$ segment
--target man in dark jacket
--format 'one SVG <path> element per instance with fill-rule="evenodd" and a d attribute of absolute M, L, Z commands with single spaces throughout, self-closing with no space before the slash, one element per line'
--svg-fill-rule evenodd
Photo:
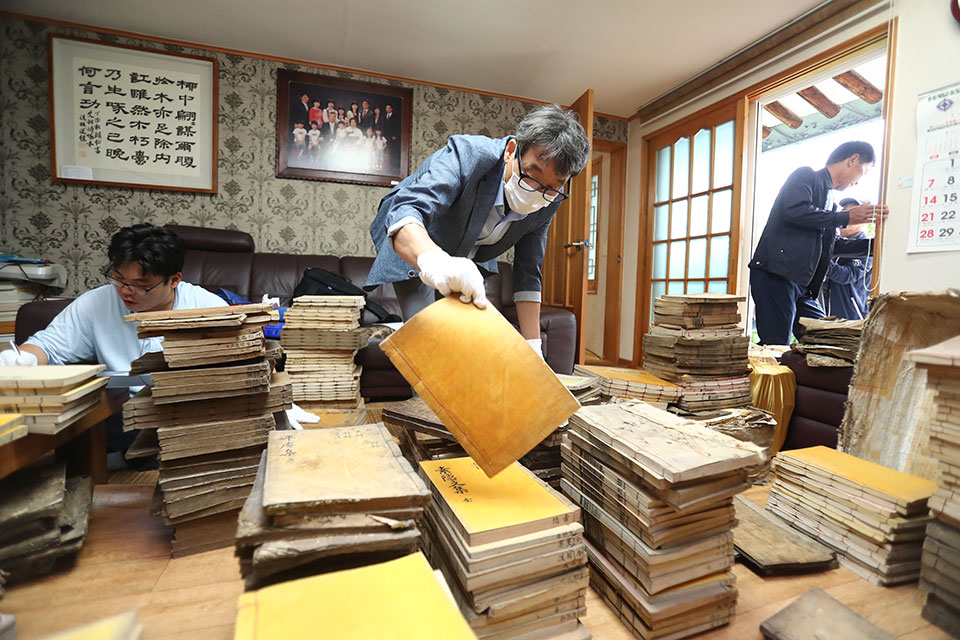
<path fill-rule="evenodd" d="M 867 301 L 872 273 L 872 257 L 868 254 L 861 254 L 857 256 L 848 256 L 836 257 L 829 265 L 825 275 L 821 302 L 827 316 L 856 320 L 864 318 L 868 312 Z M 849 240 L 860 240 L 868 237 L 863 230 L 864 225 L 849 225 L 839 231 L 842 237 Z M 847 198 L 839 202 L 840 207 L 847 210 L 862 203 L 852 198 Z"/>
<path fill-rule="evenodd" d="M 875 156 L 872 146 L 867 142 L 850 141 L 842 144 L 831 153 L 824 168 L 816 172 L 811 167 L 801 167 L 790 175 L 778 194 L 752 260 L 749 265 L 751 294 L 755 303 L 757 329 L 761 344 L 789 344 L 791 331 L 798 337 L 803 333 L 798 321 L 800 317 L 824 318 L 824 312 L 817 298 L 827 270 L 834 255 L 866 255 L 868 247 L 868 239 L 851 240 L 838 236 L 837 229 L 851 225 L 869 223 L 888 216 L 887 205 L 862 204 L 845 211 L 830 203 L 831 189 L 841 191 L 857 183 L 873 165 Z"/>

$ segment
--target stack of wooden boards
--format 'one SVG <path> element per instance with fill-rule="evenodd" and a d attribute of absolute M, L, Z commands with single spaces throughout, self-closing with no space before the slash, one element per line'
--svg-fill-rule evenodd
<path fill-rule="evenodd" d="M 247 589 L 313 574 L 380 562 L 416 551 L 421 537 L 415 523 L 430 500 L 429 491 L 409 462 L 405 460 L 383 424 L 298 431 L 273 431 L 258 471 L 257 480 L 241 512 L 236 529 L 236 551 Z"/>
<path fill-rule="evenodd" d="M 773 463 L 775 482 L 768 496 L 767 509 L 837 552 L 843 565 L 874 584 L 887 585 L 915 581 L 920 573 L 920 560 L 925 528 L 929 520 L 927 501 L 937 488 L 933 482 L 872 463 L 824 446 L 779 452 Z"/>
<path fill-rule="evenodd" d="M 361 367 L 354 362 L 357 351 L 367 346 L 369 332 L 358 325 L 365 300 L 363 296 L 301 296 L 293 299 L 293 305 L 285 312 L 281 340 L 286 354 L 285 369 L 292 377 L 295 400 L 299 405 L 312 411 L 355 409 L 361 408 L 360 383 Z"/>
<path fill-rule="evenodd" d="M 624 398 L 641 400 L 662 405 L 679 401 L 681 390 L 679 386 L 657 377 L 645 370 L 591 365 L 575 365 L 574 373 L 582 376 L 595 378 L 598 382 L 602 400 L 608 401 L 612 398 Z"/>
<path fill-rule="evenodd" d="M 957 637 L 960 633 L 960 398 L 960 335 L 933 346 L 909 352 L 905 357 L 926 371 L 927 387 L 935 392 L 934 399 L 936 412 L 930 425 L 930 455 L 937 460 L 938 470 L 937 490 L 928 503 L 935 518 L 927 527 L 921 560 L 920 588 L 928 592 L 927 600 L 922 612 L 923 617 Z"/>
<path fill-rule="evenodd" d="M 421 472 L 433 494 L 433 501 L 426 512 L 423 545 L 433 565 L 440 568 L 453 592 L 454 598 L 478 638 L 552 638 L 564 633 L 574 633 L 576 638 L 590 637 L 577 620 L 585 611 L 585 593 L 589 581 L 578 508 L 518 464 L 511 465 L 492 478 L 488 477 L 472 459 L 464 457 L 420 463 Z"/>
<path fill-rule="evenodd" d="M 751 402 L 750 383 L 748 375 L 748 356 L 749 340 L 738 326 L 740 321 L 738 305 L 745 298 L 726 294 L 705 293 L 686 295 L 665 295 L 654 300 L 654 323 L 643 339 L 645 369 L 664 379 L 681 385 L 682 392 L 676 406 L 686 411 L 698 411 L 749 406 Z"/>
<path fill-rule="evenodd" d="M 49 572 L 58 558 L 77 553 L 84 543 L 93 491 L 93 480 L 88 477 L 67 477 L 63 463 L 39 463 L 17 472 L 0 481 L 0 569 L 10 574 L 9 581 L 21 581 Z"/>
<path fill-rule="evenodd" d="M 421 553 L 415 553 L 390 561 L 286 582 L 243 594 L 239 599 L 234 638 L 238 640 L 313 638 L 359 639 L 382 638 L 422 638 L 450 640 L 475 640 L 474 635 L 450 599 L 442 579 L 434 573 Z"/>
<path fill-rule="evenodd" d="M 732 528 L 736 526 L 733 496 L 748 487 L 744 470 L 761 462 L 763 453 L 755 446 L 726 436 L 643 403 L 621 403 L 582 408 L 572 418 L 563 445 L 563 492 L 581 506 L 591 566 L 591 585 L 635 634 L 644 639 L 686 637 L 727 623 L 733 616 L 737 597 L 736 580 L 730 569 L 734 560 Z"/>
<path fill-rule="evenodd" d="M 262 326 L 277 316 L 268 305 L 244 305 L 237 307 L 167 311 L 132 314 L 126 318 L 138 322 L 138 336 L 163 336 L 163 354 L 149 354 L 134 362 L 131 370 L 151 372 L 152 387 L 145 388 L 123 406 L 124 430 L 141 430 L 127 457 L 159 454 L 160 471 L 155 509 L 175 530 L 172 550 L 175 557 L 232 545 L 237 515 L 253 485 L 261 453 L 276 422 L 274 414 L 292 407 L 292 390 L 286 374 L 272 374 L 267 355 L 276 349 L 264 345 Z M 252 352 L 244 346 L 219 348 L 225 332 L 242 332 L 243 341 L 261 345 Z M 190 348 L 168 349 L 168 342 Z M 204 346 L 208 339 L 215 343 Z"/>
<path fill-rule="evenodd" d="M 51 365 L 34 367 L 0 366 L 0 413 L 21 413 L 28 433 L 51 435 L 55 434 L 81 419 L 96 408 L 101 398 L 101 389 L 107 385 L 107 378 L 98 378 L 97 375 L 105 369 L 105 365 Z M 3 429 L 0 427 L 0 444 L 4 441 Z M 19 429 L 9 435 L 23 433 Z"/>
<path fill-rule="evenodd" d="M 855 363 L 859 349 L 864 320 L 838 320 L 834 318 L 800 318 L 800 322 L 805 330 L 803 335 L 793 349 L 805 355 L 807 365 L 811 367 L 850 367 Z"/>

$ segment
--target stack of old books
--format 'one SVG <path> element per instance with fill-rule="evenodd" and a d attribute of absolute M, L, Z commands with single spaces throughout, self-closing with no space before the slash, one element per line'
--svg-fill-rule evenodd
<path fill-rule="evenodd" d="M 934 346 L 909 352 L 906 357 L 919 367 L 926 370 L 928 389 L 933 390 L 936 413 L 930 426 L 930 454 L 937 460 L 939 471 L 937 492 L 927 502 L 935 518 L 927 527 L 921 560 L 920 588 L 928 592 L 927 600 L 922 612 L 924 618 L 956 636 L 960 633 L 960 499 L 957 494 L 960 489 L 960 335 Z"/>
<path fill-rule="evenodd" d="M 607 401 L 613 398 L 635 399 L 663 405 L 678 401 L 681 391 L 679 386 L 658 377 L 644 370 L 590 365 L 575 365 L 574 372 L 582 376 L 595 378 L 598 382 L 602 400 Z"/>
<path fill-rule="evenodd" d="M 572 416 L 563 446 L 563 491 L 581 506 L 592 568 L 591 585 L 639 638 L 681 638 L 725 624 L 733 617 L 737 596 L 736 581 L 731 569 L 734 559 L 732 528 L 736 526 L 733 496 L 748 487 L 744 470 L 762 461 L 762 452 L 756 447 L 641 402 L 585 407 Z"/>
<path fill-rule="evenodd" d="M 600 403 L 602 401 L 601 380 L 600 375 L 587 375 L 575 374 L 571 375 L 561 374 L 557 376 L 564 385 L 574 396 L 581 406 Z"/>
<path fill-rule="evenodd" d="M 750 383 L 748 375 L 748 354 L 749 340 L 738 326 L 740 321 L 738 305 L 745 298 L 726 294 L 705 293 L 692 295 L 670 295 L 658 297 L 654 302 L 654 323 L 644 338 L 644 368 L 658 376 L 681 385 L 682 391 L 676 407 L 690 412 L 749 406 L 751 402 Z"/>
<path fill-rule="evenodd" d="M 470 457 L 420 463 L 421 472 L 433 494 L 433 501 L 425 514 L 424 547 L 433 565 L 441 569 L 464 616 L 479 638 L 552 638 L 568 632 L 577 638 L 590 637 L 577 620 L 585 611 L 585 593 L 589 582 L 578 508 L 515 462 L 490 479 Z"/>
<path fill-rule="evenodd" d="M 260 464 L 257 481 L 241 512 L 236 529 L 236 551 L 248 589 L 313 574 L 379 562 L 414 552 L 421 538 L 415 523 L 430 500 L 430 492 L 408 461 L 404 459 L 386 428 L 381 423 L 357 426 L 300 431 L 278 431 L 271 433 L 268 447 Z"/>
<path fill-rule="evenodd" d="M 777 421 L 770 412 L 754 407 L 723 409 L 713 411 L 690 413 L 677 409 L 671 411 L 679 415 L 688 417 L 697 424 L 725 434 L 742 441 L 756 444 L 764 452 L 764 460 L 761 464 L 746 469 L 747 479 L 753 484 L 763 484 L 767 480 L 772 461 L 772 449 L 776 433 Z"/>
<path fill-rule="evenodd" d="M 799 342 L 792 347 L 801 353 L 805 354 L 807 365 L 813 367 L 850 367 L 855 363 L 859 348 L 864 320 L 840 320 L 833 318 L 814 319 L 801 317 L 800 322 L 805 330 Z"/>
<path fill-rule="evenodd" d="M 0 415 L 0 446 L 18 439 L 27 435 L 28 431 L 23 415 L 18 413 L 5 413 Z"/>
<path fill-rule="evenodd" d="M 21 581 L 49 572 L 58 558 L 78 552 L 84 543 L 93 492 L 93 483 L 90 477 L 67 477 L 63 463 L 40 463 L 21 470 L 0 481 L 0 569 L 10 574 L 8 581 Z"/>
<path fill-rule="evenodd" d="M 358 325 L 365 300 L 362 296 L 301 296 L 293 300 L 293 306 L 285 312 L 281 339 L 286 355 L 285 370 L 290 373 L 293 381 L 295 401 L 301 406 L 314 412 L 333 411 L 363 411 L 360 393 L 360 366 L 355 363 L 356 352 L 367 345 L 370 333 Z"/>
<path fill-rule="evenodd" d="M 344 639 L 394 638 L 422 638 L 450 640 L 476 640 L 474 635 L 452 602 L 441 577 L 433 571 L 421 553 L 412 554 L 381 563 L 304 578 L 271 586 L 244 594 L 239 599 L 234 638 L 238 640 L 311 638 L 318 637 Z"/>
<path fill-rule="evenodd" d="M 131 314 L 127 319 L 137 322 L 138 336 L 163 336 L 164 352 L 148 354 L 134 362 L 131 373 L 151 373 L 152 383 L 124 405 L 124 430 L 141 429 L 127 457 L 159 454 L 160 471 L 155 509 L 175 530 L 172 550 L 175 557 L 232 545 L 237 514 L 252 489 L 260 456 L 270 432 L 277 426 L 274 414 L 292 406 L 290 382 L 284 374 L 272 374 L 268 357 L 278 357 L 279 348 L 264 341 L 262 327 L 277 317 L 268 305 L 241 306 Z"/>
<path fill-rule="evenodd" d="M 386 407 L 382 410 L 382 422 L 391 429 L 399 441 L 401 450 L 408 460 L 415 465 L 422 461 L 437 460 L 467 455 L 464 450 L 436 415 L 418 395 Z"/>
<path fill-rule="evenodd" d="M 920 561 L 925 529 L 929 521 L 928 500 L 936 489 L 935 483 L 869 462 L 824 446 L 779 452 L 773 463 L 775 481 L 768 497 L 767 508 L 797 528 L 838 552 L 841 564 L 875 584 L 886 585 L 914 581 L 920 574 Z"/>
<path fill-rule="evenodd" d="M 0 413 L 21 413 L 29 433 L 54 435 L 81 419 L 96 408 L 101 398 L 101 389 L 107 385 L 107 379 L 96 376 L 105 369 L 105 365 L 67 365 L 63 366 L 42 366 L 34 367 L 0 366 Z"/>

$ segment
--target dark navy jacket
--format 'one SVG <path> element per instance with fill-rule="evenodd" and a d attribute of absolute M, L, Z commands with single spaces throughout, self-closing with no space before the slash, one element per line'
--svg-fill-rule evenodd
<path fill-rule="evenodd" d="M 369 287 L 418 277 L 419 273 L 396 254 L 387 235 L 390 226 L 405 218 L 413 218 L 421 222 L 434 242 L 452 256 L 467 256 L 476 243 L 493 206 L 503 179 L 505 146 L 512 136 L 498 139 L 474 135 L 456 135 L 449 138 L 447 145 L 427 158 L 416 171 L 398 184 L 381 200 L 377 214 L 370 227 L 370 233 L 378 253 L 365 285 Z M 479 246 L 473 259 L 484 272 L 497 273 L 496 258 L 514 246 L 514 293 L 539 294 L 541 290 L 541 271 L 549 225 L 561 203 L 555 202 L 510 224 L 503 237 L 492 245 Z"/>
<path fill-rule="evenodd" d="M 871 279 L 873 262 L 872 257 L 862 254 L 856 257 L 838 257 L 828 266 L 823 287 L 824 287 L 823 305 L 827 315 L 853 320 L 859 319 L 866 316 L 868 291 Z M 862 231 L 850 236 L 849 240 L 858 240 L 868 238 Z"/>
<path fill-rule="evenodd" d="M 778 194 L 749 267 L 761 269 L 788 279 L 809 291 L 813 297 L 817 297 L 827 269 L 834 255 L 835 245 L 843 255 L 867 254 L 867 240 L 850 240 L 839 237 L 836 232 L 837 228 L 846 226 L 849 222 L 849 212 L 825 208 L 833 184 L 827 168 L 816 171 L 809 167 L 800 167 L 790 175 Z"/>

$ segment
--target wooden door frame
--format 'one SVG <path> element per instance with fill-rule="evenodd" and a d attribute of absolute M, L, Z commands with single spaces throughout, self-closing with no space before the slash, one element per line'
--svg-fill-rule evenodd
<path fill-rule="evenodd" d="M 593 143 L 593 151 L 608 153 L 610 157 L 609 185 L 608 190 L 609 197 L 606 236 L 607 255 L 605 269 L 604 308 L 604 331 L 602 359 L 597 364 L 617 366 L 620 360 L 619 355 L 622 303 L 623 264 L 623 229 L 625 221 L 626 173 L 627 151 L 626 143 L 595 139 Z"/>

